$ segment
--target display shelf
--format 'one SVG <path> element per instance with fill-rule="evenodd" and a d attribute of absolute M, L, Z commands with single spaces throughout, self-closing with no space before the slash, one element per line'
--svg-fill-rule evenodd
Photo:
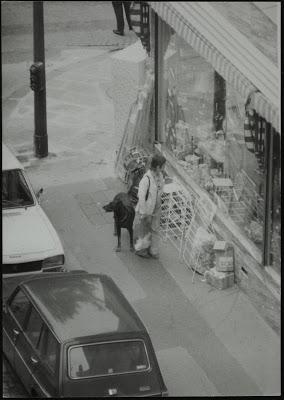
<path fill-rule="evenodd" d="M 230 178 L 214 178 L 212 181 L 214 186 L 214 190 L 217 195 L 222 199 L 226 206 L 228 211 L 230 211 L 231 204 L 233 196 L 233 184 Z"/>
<path fill-rule="evenodd" d="M 245 224 L 249 217 L 247 206 L 243 201 L 234 199 L 231 204 L 230 215 L 230 216 L 232 219 L 236 224 L 241 225 Z"/>
<path fill-rule="evenodd" d="M 178 185 L 174 184 L 165 185 L 165 191 L 162 195 L 162 209 L 161 214 L 160 235 L 164 241 L 170 240 L 171 242 L 178 251 L 180 257 L 184 240 L 184 234 L 190 223 L 192 215 L 193 203 L 191 196 L 181 189 L 183 188 Z"/>
<path fill-rule="evenodd" d="M 230 214 L 232 218 L 235 222 L 239 221 L 244 222 L 249 222 L 252 218 L 263 222 L 264 210 L 264 199 L 258 194 L 256 185 L 247 175 L 243 169 L 237 173 L 234 181 L 233 194 L 231 201 Z"/>

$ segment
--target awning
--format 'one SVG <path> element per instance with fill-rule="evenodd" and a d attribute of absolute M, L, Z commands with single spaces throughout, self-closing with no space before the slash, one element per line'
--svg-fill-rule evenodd
<path fill-rule="evenodd" d="M 276 66 L 263 54 L 241 33 L 231 24 L 207 2 L 173 2 L 163 1 L 161 2 L 148 2 L 156 13 L 178 33 L 190 46 L 210 63 L 218 73 L 242 95 L 246 98 L 252 93 L 258 91 L 253 98 L 252 106 L 254 106 L 257 113 L 270 122 L 277 131 L 279 131 L 279 111 L 280 97 L 279 93 L 280 83 L 280 75 Z"/>

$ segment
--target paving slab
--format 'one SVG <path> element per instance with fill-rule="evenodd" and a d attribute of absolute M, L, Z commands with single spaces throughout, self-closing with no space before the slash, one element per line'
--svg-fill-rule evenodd
<path fill-rule="evenodd" d="M 214 288 L 207 284 L 202 276 L 193 273 L 184 263 L 176 258 L 174 253 L 166 243 L 161 242 L 161 257 L 163 264 L 166 269 L 180 286 L 184 293 L 191 303 L 198 307 L 199 312 L 219 339 L 252 378 L 264 395 L 278 395 L 281 381 L 280 370 L 280 344 L 279 337 L 259 314 L 244 293 L 235 285 L 231 288 L 223 291 Z"/>
<path fill-rule="evenodd" d="M 185 348 L 178 347 L 157 351 L 157 358 L 164 378 L 168 385 L 169 397 L 174 393 L 177 396 L 183 396 L 190 397 L 195 396 L 200 397 L 215 396 L 219 396 L 220 394 L 214 385 L 207 376 L 203 369 L 198 365 Z M 175 383 L 172 388 L 173 375 L 172 377 L 173 369 L 173 365 L 178 365 L 178 370 L 176 370 Z"/>

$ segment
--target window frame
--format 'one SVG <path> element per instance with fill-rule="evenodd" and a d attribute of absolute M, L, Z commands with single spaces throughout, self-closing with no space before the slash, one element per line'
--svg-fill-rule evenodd
<path fill-rule="evenodd" d="M 2 209 L 5 210 L 16 208 L 23 208 L 35 206 L 36 202 L 35 200 L 35 196 L 32 188 L 27 179 L 26 174 L 25 176 L 25 171 L 19 168 L 14 168 L 16 169 L 11 169 L 3 170 L 2 172 L 2 176 L 4 172 L 5 173 L 17 172 L 19 174 L 20 180 L 23 184 L 24 186 L 24 190 L 28 189 L 30 197 L 31 197 L 31 204 L 23 205 L 17 204 L 19 205 L 6 206 L 5 207 L 2 201 Z M 8 187 L 10 186 L 9 179 L 8 180 Z M 3 177 L 2 179 L 2 184 L 3 182 Z M 13 200 L 10 201 L 13 203 Z"/>
<path fill-rule="evenodd" d="M 56 377 L 58 374 L 59 367 L 60 353 L 60 344 L 51 330 L 48 326 L 45 321 L 43 321 L 42 332 L 40 335 L 37 345 L 36 350 L 37 353 L 42 366 L 49 372 L 52 377 Z M 49 363 L 45 360 L 42 354 L 40 347 L 41 342 L 41 338 L 45 336 L 47 333 L 48 335 L 48 342 L 50 339 L 50 337 L 55 341 L 56 345 L 56 358 L 54 370 L 52 368 Z"/>
<path fill-rule="evenodd" d="M 30 315 L 32 304 L 29 298 L 23 289 L 19 287 L 16 290 L 13 294 L 9 299 L 7 303 L 8 307 L 9 314 L 20 328 L 23 333 L 27 325 L 28 320 Z M 29 304 L 28 303 L 28 308 L 27 308 L 25 317 L 22 326 L 16 317 L 11 307 L 12 304 L 16 297 L 20 291 L 23 293 L 26 298 Z"/>
<path fill-rule="evenodd" d="M 46 323 L 37 309 L 34 305 L 35 304 L 31 304 L 31 308 L 30 306 L 28 321 L 27 319 L 26 324 L 24 331 L 23 329 L 23 334 L 24 332 L 25 336 L 34 350 L 35 351 L 37 352 L 38 345 L 40 340 L 44 324 Z M 29 335 L 28 334 L 27 329 L 31 315 L 33 310 L 37 313 L 40 318 L 41 322 L 41 326 L 39 334 L 39 338 L 38 336 L 37 341 L 36 345 L 33 343 Z"/>
<path fill-rule="evenodd" d="M 264 120 L 266 132 L 264 136 L 265 165 L 264 178 L 264 191 L 265 195 L 264 202 L 264 217 L 262 254 L 262 260 L 260 264 L 264 268 L 272 265 L 271 240 L 272 242 L 271 225 L 272 202 L 273 168 L 273 142 L 275 134 L 277 133 L 270 123 L 260 116 L 262 120 Z M 155 120 L 155 139 L 159 144 L 163 144 L 163 135 L 161 131 L 163 122 L 161 112 L 161 104 L 163 100 L 161 98 L 161 84 L 164 71 L 164 63 L 161 54 L 160 46 L 159 45 L 163 40 L 160 28 L 162 20 L 158 14 L 154 12 L 155 20 L 155 26 L 153 34 L 155 42 L 154 61 L 154 67 L 155 83 L 154 88 L 155 110 L 154 116 Z M 176 31 L 176 35 L 180 36 Z"/>
<path fill-rule="evenodd" d="M 68 379 L 72 380 L 78 380 L 94 378 L 107 377 L 114 376 L 131 374 L 136 373 L 142 373 L 149 372 L 152 370 L 152 366 L 145 341 L 146 340 L 140 339 L 142 338 L 138 338 L 136 339 L 128 339 L 114 340 L 95 342 L 91 342 L 73 345 L 69 346 L 67 350 L 67 375 Z M 146 369 L 123 372 L 105 374 L 101 374 L 79 377 L 71 377 L 70 351 L 75 348 L 79 347 L 92 346 L 96 345 L 116 343 L 127 342 L 136 342 L 139 341 L 143 344 L 146 356 L 148 362 L 148 366 Z"/>
<path fill-rule="evenodd" d="M 36 354 L 39 360 L 41 366 L 44 370 L 48 372 L 52 379 L 58 376 L 59 367 L 60 363 L 60 344 L 50 328 L 34 304 L 29 300 L 29 308 L 26 315 L 25 320 L 25 327 L 21 329 L 26 340 Z M 57 345 L 57 349 L 58 351 L 56 359 L 56 364 L 54 373 L 51 368 L 43 359 L 40 352 L 39 348 L 40 340 L 46 329 L 49 333 L 54 339 Z M 41 320 L 41 327 L 38 339 L 36 345 L 32 341 L 27 332 L 28 323 L 32 312 L 33 309 L 37 313 Z M 29 297 L 25 294 L 27 298 Z"/>

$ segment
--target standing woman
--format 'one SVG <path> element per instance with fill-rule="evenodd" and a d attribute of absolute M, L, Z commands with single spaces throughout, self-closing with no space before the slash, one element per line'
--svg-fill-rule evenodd
<path fill-rule="evenodd" d="M 158 243 L 159 245 L 159 235 L 158 237 L 160 223 L 161 209 L 161 195 L 163 191 L 164 183 L 164 178 L 163 174 L 166 161 L 165 157 L 159 154 L 156 154 L 152 157 L 149 170 L 145 173 L 139 184 L 138 195 L 138 202 L 136 208 L 136 216 L 139 227 L 138 239 L 135 246 L 136 254 L 140 256 L 158 258 L 159 254 Z"/>

